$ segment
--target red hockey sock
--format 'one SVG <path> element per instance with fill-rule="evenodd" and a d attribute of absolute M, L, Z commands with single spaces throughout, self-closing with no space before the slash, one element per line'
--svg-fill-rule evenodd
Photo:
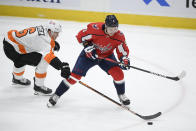
<path fill-rule="evenodd" d="M 125 88 L 124 75 L 123 71 L 118 67 L 117 66 L 112 68 L 107 72 L 113 77 L 114 83 L 114 85 L 116 89 L 118 95 L 126 93 L 125 92 Z"/>
<path fill-rule="evenodd" d="M 68 83 L 69 82 L 72 86 L 73 85 L 79 80 L 80 80 L 82 76 L 78 75 L 74 73 L 71 73 L 71 74 L 70 78 L 66 79 Z"/>
<path fill-rule="evenodd" d="M 112 68 L 108 70 L 108 73 L 113 77 L 114 81 L 120 81 L 124 80 L 124 74 L 122 70 L 121 71 L 120 67 L 116 66 L 114 67 L 112 67 Z"/>

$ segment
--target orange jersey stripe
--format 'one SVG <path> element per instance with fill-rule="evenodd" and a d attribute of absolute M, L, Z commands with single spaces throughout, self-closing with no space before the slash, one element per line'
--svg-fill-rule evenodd
<path fill-rule="evenodd" d="M 43 58 L 48 62 L 46 63 L 50 63 L 52 60 L 53 59 L 57 56 L 54 55 L 54 53 L 50 53 L 48 54 Z"/>
<path fill-rule="evenodd" d="M 48 53 L 44 58 L 49 64 L 53 58 L 54 59 L 56 57 L 53 52 L 52 49 L 54 48 L 55 44 L 54 40 L 52 38 L 50 44 L 51 46 L 50 53 Z"/>
<path fill-rule="evenodd" d="M 26 54 L 27 53 L 23 45 L 16 41 L 12 35 L 12 32 L 16 32 L 16 30 L 10 30 L 8 33 L 8 39 L 9 39 L 13 42 L 18 45 L 19 49 L 19 50 L 22 54 Z"/>
<path fill-rule="evenodd" d="M 37 73 L 35 71 L 35 76 L 38 78 L 45 78 L 47 74 L 48 73 L 41 73 L 43 74 Z"/>
<path fill-rule="evenodd" d="M 50 43 L 51 47 L 51 51 L 55 46 L 55 42 L 52 38 Z"/>
<path fill-rule="evenodd" d="M 24 71 L 19 73 L 13 72 L 13 73 L 18 76 L 22 76 L 24 73 Z"/>

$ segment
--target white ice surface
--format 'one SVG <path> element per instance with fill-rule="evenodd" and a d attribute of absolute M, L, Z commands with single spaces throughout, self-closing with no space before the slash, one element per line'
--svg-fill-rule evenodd
<path fill-rule="evenodd" d="M 48 96 L 33 96 L 33 84 L 29 87 L 17 87 L 11 85 L 13 63 L 4 55 L 2 40 L 7 31 L 11 29 L 22 29 L 26 27 L 37 25 L 47 21 L 46 19 L 19 18 L 17 17 L 0 17 L 0 39 L 1 43 L 0 60 L 1 65 L 0 76 L 0 131 L 64 131 L 62 130 L 71 131 L 196 131 L 196 68 L 196 30 L 171 29 L 140 26 L 120 25 L 119 29 L 125 33 L 127 43 L 130 49 L 130 55 L 131 65 L 166 75 L 172 76 L 176 76 L 184 69 L 187 73 L 186 77 L 178 82 L 155 76 L 147 73 L 132 69 L 125 71 L 126 91 L 127 96 L 131 99 L 131 110 L 143 115 L 149 115 L 160 111 L 164 114 L 158 118 L 151 121 L 155 123 L 151 126 L 147 125 L 146 122 L 129 112 L 122 109 L 108 100 L 79 84 L 74 85 L 69 91 L 62 96 L 55 108 L 51 109 L 46 108 L 46 104 L 49 98 Z M 63 26 L 63 31 L 60 35 L 57 41 L 61 44 L 61 49 L 57 56 L 63 61 L 69 62 L 72 68 L 82 48 L 78 43 L 75 36 L 80 30 L 86 27 L 87 23 L 83 23 L 67 21 L 59 21 Z M 118 101 L 115 89 L 113 85 L 112 78 L 96 66 L 90 70 L 82 81 L 115 100 Z M 58 85 L 61 81 L 60 72 L 49 66 L 45 85 L 55 90 Z M 34 71 L 34 67 L 26 66 L 25 76 L 33 82 Z"/>

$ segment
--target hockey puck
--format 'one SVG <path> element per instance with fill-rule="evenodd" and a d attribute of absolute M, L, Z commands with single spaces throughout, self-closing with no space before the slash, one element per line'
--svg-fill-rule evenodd
<path fill-rule="evenodd" d="M 147 122 L 148 125 L 153 125 L 153 122 Z"/>

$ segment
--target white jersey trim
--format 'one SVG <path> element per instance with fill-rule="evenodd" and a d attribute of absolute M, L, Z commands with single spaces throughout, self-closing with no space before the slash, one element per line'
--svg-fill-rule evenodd
<path fill-rule="evenodd" d="M 70 78 L 77 82 L 80 81 L 78 79 L 72 76 L 70 76 Z"/>
<path fill-rule="evenodd" d="M 127 56 L 127 53 L 124 49 L 122 45 L 124 44 L 122 44 L 118 46 L 118 48 L 119 52 L 123 54 L 123 56 Z"/>
<path fill-rule="evenodd" d="M 115 83 L 117 84 L 121 84 L 125 82 L 124 79 L 123 80 L 117 81 L 114 80 Z"/>
<path fill-rule="evenodd" d="M 82 37 L 82 41 L 84 41 L 88 40 L 92 38 L 92 35 L 89 34 L 89 35 Z"/>
<path fill-rule="evenodd" d="M 65 84 L 66 85 L 69 87 L 72 85 L 65 79 L 63 79 L 63 81 Z"/>

